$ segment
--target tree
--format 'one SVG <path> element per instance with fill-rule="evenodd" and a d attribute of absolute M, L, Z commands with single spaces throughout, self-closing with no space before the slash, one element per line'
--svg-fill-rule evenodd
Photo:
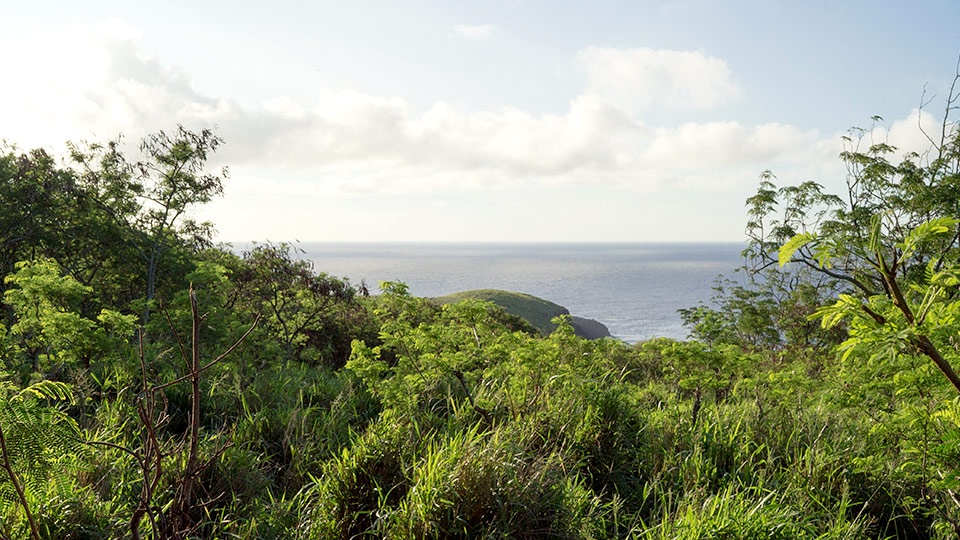
<path fill-rule="evenodd" d="M 266 244 L 257 246 L 243 254 L 243 264 L 233 277 L 235 288 L 233 292 L 235 306 L 245 311 L 262 315 L 261 328 L 280 344 L 280 352 L 285 359 L 323 361 L 329 364 L 342 364 L 349 353 L 350 336 L 336 327 L 359 307 L 353 302 L 357 292 L 347 281 L 314 272 L 312 262 L 294 259 L 289 245 L 283 244 L 277 246 Z"/>
<path fill-rule="evenodd" d="M 10 286 L 4 293 L 3 301 L 14 313 L 14 323 L 10 326 L 8 338 L 13 342 L 12 350 L 26 357 L 26 366 L 18 364 L 10 367 L 19 368 L 27 367 L 32 372 L 44 368 L 62 369 L 64 365 L 79 362 L 88 367 L 93 359 L 106 357 L 119 348 L 122 340 L 133 333 L 134 316 L 121 314 L 113 310 L 103 308 L 95 320 L 81 316 L 78 306 L 93 290 L 77 282 L 72 276 L 62 274 L 56 262 L 48 258 L 17 263 L 17 271 L 3 280 Z M 41 359 L 46 359 L 50 365 L 41 365 Z"/>
<path fill-rule="evenodd" d="M 771 350 L 821 350 L 838 344 L 845 335 L 840 328 L 825 329 L 809 317 L 828 300 L 836 289 L 835 279 L 806 268 L 794 268 L 789 273 L 776 268 L 756 268 L 756 259 L 747 259 L 742 267 L 737 270 L 741 281 L 718 278 L 713 288 L 714 292 L 710 305 L 704 303 L 692 308 L 679 310 L 684 325 L 688 327 L 692 338 L 706 343 L 735 345 L 746 351 Z"/>
<path fill-rule="evenodd" d="M 872 139 L 875 130 L 855 129 L 845 138 L 846 148 L 840 155 L 848 168 L 845 198 L 823 192 L 821 185 L 811 182 L 775 189 L 771 173 L 764 173 L 758 193 L 748 201 L 751 219 L 748 225 L 752 253 L 766 264 L 801 265 L 833 278 L 841 286 L 836 303 L 817 312 L 826 328 L 849 320 L 851 337 L 841 346 L 848 352 L 864 347 L 874 356 L 907 353 L 916 353 L 928 357 L 959 392 L 960 379 L 950 359 L 958 352 L 953 338 L 960 326 L 960 126 L 949 115 L 958 108 L 960 64 L 947 98 L 939 134 L 926 136 L 931 146 L 924 154 L 908 153 L 897 159 L 897 149 L 883 140 Z"/>
<path fill-rule="evenodd" d="M 16 262 L 45 255 L 60 238 L 58 227 L 65 222 L 65 207 L 76 187 L 75 179 L 70 172 L 57 167 L 54 158 L 43 150 L 34 150 L 27 153 L 18 153 L 13 147 L 0 156 L 0 276 L 12 273 Z"/>
<path fill-rule="evenodd" d="M 208 158 L 224 141 L 208 128 L 196 133 L 179 125 L 173 134 L 159 131 L 144 138 L 140 144 L 141 160 L 131 162 L 123 155 L 120 139 L 105 144 L 71 145 L 71 159 L 79 169 L 88 194 L 100 210 L 125 229 L 127 243 L 144 263 L 144 303 L 140 322 L 147 323 L 156 291 L 160 266 L 169 259 L 171 250 L 178 246 L 204 247 L 210 244 L 213 226 L 209 223 L 199 223 L 187 216 L 192 207 L 209 202 L 223 192 L 222 180 L 226 175 L 226 169 L 214 174 L 206 170 Z"/>
<path fill-rule="evenodd" d="M 83 315 L 94 317 L 102 305 L 117 306 L 126 304 L 144 293 L 130 274 L 138 274 L 137 253 L 132 249 L 131 234 L 127 221 L 113 218 L 119 212 L 135 212 L 132 196 L 128 197 L 127 210 L 113 196 L 107 197 L 99 191 L 99 186 L 72 169 L 62 165 L 42 148 L 23 153 L 11 146 L 0 154 L 0 275 L 13 274 L 15 262 L 46 257 L 56 260 L 60 267 L 85 286 L 94 287 L 94 292 L 82 306 Z M 102 200 L 109 200 L 111 213 L 103 212 Z M 130 193 L 128 187 L 114 192 Z M 7 312 L 7 323 L 11 324 L 11 313 Z"/>

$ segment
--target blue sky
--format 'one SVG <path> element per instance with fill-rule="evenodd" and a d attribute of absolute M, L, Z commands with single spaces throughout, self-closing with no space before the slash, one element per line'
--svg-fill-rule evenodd
<path fill-rule="evenodd" d="M 960 2 L 634 1 L 291 1 L 49 2 L 39 1 L 0 6 L 0 45 L 7 52 L 0 98 L 1 137 L 23 148 L 41 146 L 60 153 L 66 140 L 109 140 L 121 132 L 130 141 L 158 129 L 215 127 L 227 142 L 214 161 L 230 169 L 225 196 L 199 211 L 199 217 L 214 221 L 222 240 L 423 241 L 741 241 L 745 198 L 752 194 L 761 170 L 770 169 L 784 182 L 818 181 L 834 189 L 842 188 L 841 137 L 851 125 L 869 127 L 872 114 L 886 118 L 876 134 L 905 149 L 924 149 L 918 121 L 933 127 L 942 115 L 942 99 L 918 114 L 922 93 L 944 97 L 955 74 L 960 46 Z"/>

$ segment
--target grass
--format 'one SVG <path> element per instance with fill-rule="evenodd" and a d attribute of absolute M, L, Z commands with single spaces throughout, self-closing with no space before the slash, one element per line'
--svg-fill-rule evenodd
<path fill-rule="evenodd" d="M 510 329 L 496 314 L 468 303 L 413 318 L 401 310 L 381 334 L 379 346 L 357 346 L 346 370 L 299 363 L 271 363 L 253 375 L 228 362 L 211 370 L 204 386 L 202 455 L 215 461 L 200 480 L 206 505 L 197 509 L 198 536 L 213 538 L 448 538 L 803 539 L 953 538 L 960 516 L 949 481 L 956 462 L 960 409 L 939 386 L 924 385 L 916 396 L 898 392 L 873 396 L 884 410 L 851 399 L 851 392 L 867 391 L 850 369 L 804 370 L 800 360 L 758 360 L 754 354 L 731 353 L 718 359 L 738 366 L 729 376 L 721 365 L 693 362 L 679 378 L 675 344 L 664 340 L 633 347 L 613 340 L 583 341 L 566 324 L 545 338 Z M 140 394 L 122 378 L 91 377 L 84 438 L 117 444 L 62 456 L 64 470 L 74 475 L 66 484 L 35 482 L 34 507 L 49 537 L 104 538 L 124 536 L 143 481 L 133 457 L 145 433 L 135 418 Z M 171 418 L 158 433 L 163 450 L 169 457 L 154 500 L 160 505 L 169 497 L 183 457 L 182 398 L 171 388 L 165 407 Z M 15 508 L 9 508 L 2 534 L 15 537 L 25 529 Z M 690 381 L 715 381 L 699 391 Z"/>

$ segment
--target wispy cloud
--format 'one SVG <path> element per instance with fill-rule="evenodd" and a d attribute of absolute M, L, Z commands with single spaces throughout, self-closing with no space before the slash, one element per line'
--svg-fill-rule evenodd
<path fill-rule="evenodd" d="M 624 49 L 590 46 L 577 53 L 577 63 L 587 80 L 586 92 L 597 95 L 619 105 L 632 112 L 638 113 L 655 106 L 673 109 L 710 109 L 723 104 L 739 96 L 739 89 L 730 70 L 722 59 L 706 55 L 698 51 L 682 51 L 642 48 Z"/>
<path fill-rule="evenodd" d="M 468 39 L 475 40 L 488 39 L 493 37 L 495 33 L 495 28 L 490 25 L 455 25 L 453 28 L 454 33 L 459 36 Z"/>
<path fill-rule="evenodd" d="M 6 66 L 16 77 L 0 87 L 0 113 L 7 131 L 0 136 L 14 138 L 18 144 L 36 145 L 60 142 L 55 137 L 72 138 L 115 137 L 118 133 L 160 129 L 177 122 L 210 124 L 235 112 L 235 106 L 225 99 L 208 97 L 195 90 L 188 73 L 143 53 L 138 46 L 139 32 L 118 19 L 93 24 L 80 24 L 13 31 L 0 35 L 0 47 L 6 50 L 18 49 L 25 52 L 9 57 Z"/>

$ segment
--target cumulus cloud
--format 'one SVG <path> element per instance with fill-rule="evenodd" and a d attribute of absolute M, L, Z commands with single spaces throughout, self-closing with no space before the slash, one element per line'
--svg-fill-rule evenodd
<path fill-rule="evenodd" d="M 609 47 L 590 46 L 577 53 L 577 65 L 587 79 L 586 91 L 621 106 L 628 111 L 639 113 L 655 105 L 675 109 L 711 109 L 738 97 L 739 90 L 730 70 L 722 59 L 705 55 L 701 52 L 664 50 L 646 48 L 620 49 Z"/>
<path fill-rule="evenodd" d="M 227 141 L 216 160 L 231 165 L 234 176 L 262 175 L 274 182 L 247 182 L 247 189 L 278 190 L 277 179 L 323 191 L 364 191 L 389 192 L 567 184 L 603 184 L 643 191 L 663 189 L 719 189 L 735 181 L 752 182 L 757 171 L 776 161 L 793 162 L 820 156 L 821 135 L 778 124 L 750 126 L 734 122 L 691 123 L 675 126 L 648 126 L 635 112 L 652 105 L 707 108 L 736 97 L 737 89 L 724 62 L 700 53 L 595 47 L 582 50 L 576 60 L 588 78 L 584 92 L 571 98 L 565 110 L 551 114 L 536 114 L 514 107 L 475 111 L 440 101 L 417 113 L 403 98 L 378 96 L 351 91 L 321 90 L 309 104 L 278 96 L 253 105 L 204 95 L 193 87 L 189 74 L 142 53 L 135 30 L 114 21 L 97 27 L 75 27 L 66 32 L 69 48 L 62 41 L 38 57 L 14 59 L 14 66 L 22 72 L 22 85 L 6 84 L 0 91 L 0 115 L 9 131 L 1 135 L 24 145 L 47 144 L 78 138 L 109 138 L 121 132 L 133 137 L 180 123 L 193 128 L 216 126 Z M 52 37 L 42 35 L 16 48 L 26 51 Z"/>
<path fill-rule="evenodd" d="M 719 189 L 740 181 L 752 182 L 757 172 L 775 162 L 835 161 L 838 145 L 825 154 L 818 147 L 822 137 L 818 133 L 776 123 L 751 126 L 733 122 L 688 123 L 677 126 L 648 126 L 606 101 L 589 94 L 576 97 L 562 114 L 535 114 L 511 107 L 492 111 L 467 111 L 446 103 L 436 103 L 422 114 L 413 114 L 405 101 L 346 92 L 325 94 L 324 103 L 338 103 L 337 107 L 317 107 L 294 119 L 277 118 L 261 111 L 260 129 L 252 130 L 248 127 L 255 113 L 239 116 L 228 125 L 232 133 L 256 134 L 235 147 L 229 161 L 236 165 L 259 162 L 284 164 L 292 168 L 332 172 L 337 189 L 347 191 L 398 191 L 548 184 L 607 184 L 642 190 L 663 189 L 680 186 L 695 189 Z"/>
<path fill-rule="evenodd" d="M 495 29 L 490 25 L 455 25 L 453 28 L 454 33 L 459 36 L 468 39 L 475 40 L 488 39 L 493 37 Z"/>
<path fill-rule="evenodd" d="M 914 108 L 907 117 L 889 122 L 879 119 L 875 125 L 865 128 L 852 130 L 849 136 L 848 149 L 866 151 L 871 144 L 883 143 L 893 146 L 896 150 L 893 155 L 895 159 L 901 159 L 908 154 L 915 154 L 929 158 L 929 154 L 934 151 L 936 146 L 942 145 L 943 131 L 943 122 L 928 111 Z M 958 129 L 955 123 L 953 129 Z"/>
<path fill-rule="evenodd" d="M 212 123 L 235 112 L 235 106 L 226 100 L 206 97 L 195 90 L 187 73 L 142 53 L 138 45 L 139 34 L 136 29 L 117 19 L 97 23 L 47 27 L 39 31 L 32 29 L 15 30 L 0 35 L 0 48 L 20 51 L 7 57 L 5 69 L 14 76 L 0 88 L 0 114 L 8 131 L 2 135 L 21 145 L 42 145 L 69 139 L 114 137 L 118 134 L 169 128 L 172 123 Z"/>

